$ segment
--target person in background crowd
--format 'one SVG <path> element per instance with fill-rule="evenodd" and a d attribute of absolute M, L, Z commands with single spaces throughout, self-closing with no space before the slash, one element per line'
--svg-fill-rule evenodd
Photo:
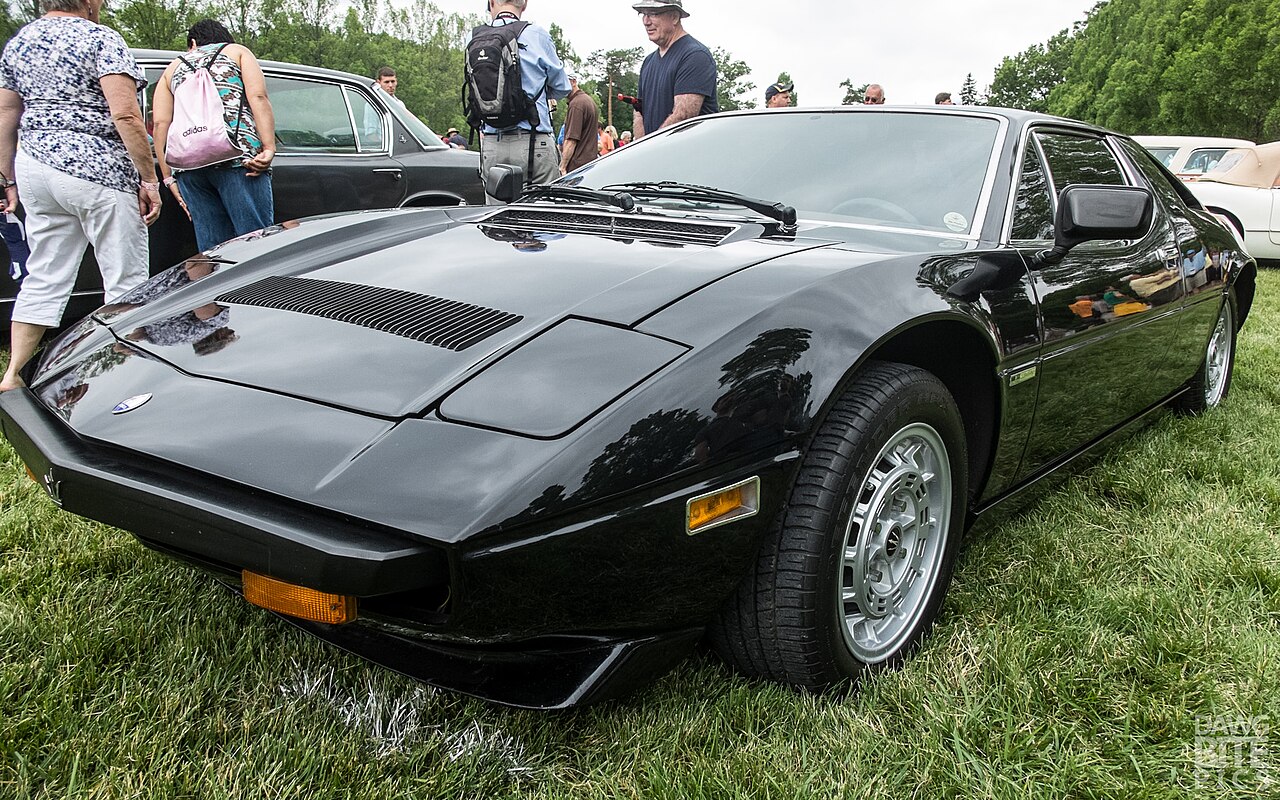
<path fill-rule="evenodd" d="M 935 97 L 935 104 L 940 105 L 954 105 L 951 93 L 947 92 L 939 92 Z"/>
<path fill-rule="evenodd" d="M 765 96 L 766 108 L 781 108 L 790 106 L 793 88 L 793 83 L 778 82 L 771 85 L 765 90 Z"/>
<path fill-rule="evenodd" d="M 570 90 L 570 83 L 549 33 L 540 26 L 529 24 L 517 38 L 520 53 L 522 86 L 527 96 L 536 98 L 538 121 L 535 131 L 530 122 L 523 121 L 508 129 L 500 131 L 486 124 L 482 129 L 481 174 L 486 176 L 492 167 L 498 165 L 518 166 L 525 171 L 526 182 L 533 184 L 549 183 L 558 177 L 560 161 L 555 147 L 549 100 L 566 97 Z M 527 8 L 527 0 L 487 0 L 493 27 L 518 22 Z M 532 160 L 530 156 L 530 136 L 534 137 Z"/>
<path fill-rule="evenodd" d="M 626 131 L 622 131 L 619 137 L 618 144 L 619 148 L 629 144 L 632 140 L 632 132 L 628 130 Z"/>
<path fill-rule="evenodd" d="M 611 134 L 612 126 L 606 127 L 602 121 L 597 121 L 598 133 L 599 155 L 606 155 L 615 149 L 615 140 L 613 134 Z"/>
<path fill-rule="evenodd" d="M 190 66 L 179 58 L 170 63 L 157 83 L 153 103 L 153 135 L 164 182 L 183 205 L 194 224 L 198 247 L 203 251 L 236 236 L 264 228 L 273 224 L 273 196 L 270 169 L 275 153 L 274 118 L 260 64 L 250 50 L 235 43 L 231 33 L 218 21 L 206 18 L 194 24 L 187 34 Z M 173 90 L 193 74 L 192 66 L 207 65 L 217 86 L 228 132 L 241 149 L 243 157 L 202 168 L 171 173 L 164 156 L 168 133 L 174 114 Z"/>
<path fill-rule="evenodd" d="M 452 147 L 458 149 L 467 149 L 467 141 L 455 127 L 450 127 L 446 132 L 445 141 Z"/>
<path fill-rule="evenodd" d="M 377 85 L 383 89 L 387 94 L 400 101 L 396 94 L 398 86 L 398 79 L 396 71 L 389 66 L 383 66 L 378 71 L 376 78 Z"/>
<path fill-rule="evenodd" d="M 41 0 L 45 15 L 24 26 L 9 40 L 0 59 L 0 183 L 4 188 L 4 212 L 17 212 L 20 186 L 27 210 L 26 221 L 31 253 L 12 313 L 10 361 L 0 383 L 0 392 L 25 386 L 18 372 L 32 358 L 46 329 L 59 324 L 72 291 L 86 246 L 92 243 L 103 279 L 105 300 L 110 303 L 148 279 L 147 227 L 159 216 L 162 201 L 137 95 L 148 83 L 120 34 L 98 23 L 103 0 Z"/>
<path fill-rule="evenodd" d="M 572 87 L 567 99 L 567 110 L 564 127 L 564 140 L 562 145 L 560 171 L 562 175 L 574 170 L 598 157 L 598 149 L 592 146 L 592 137 L 596 134 L 598 122 L 598 107 L 594 99 L 579 87 L 579 76 L 573 71 L 567 73 Z"/>
<path fill-rule="evenodd" d="M 883 88 L 878 84 L 873 84 L 868 85 L 864 93 L 863 104 L 868 105 L 880 105 L 885 103 L 885 96 Z"/>
<path fill-rule="evenodd" d="M 716 66 L 710 50 L 684 30 L 682 20 L 690 16 L 683 8 L 683 0 L 642 0 L 632 5 L 641 17 L 647 36 L 659 48 L 646 57 L 640 69 L 638 95 L 643 111 L 635 116 L 633 123 L 636 137 L 696 116 L 718 112 Z"/>

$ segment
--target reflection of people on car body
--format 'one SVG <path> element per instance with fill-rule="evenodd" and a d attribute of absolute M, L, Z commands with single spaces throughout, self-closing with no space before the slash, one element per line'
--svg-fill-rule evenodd
<path fill-rule="evenodd" d="M 209 303 L 192 310 L 136 329 L 124 336 L 129 341 L 154 344 L 160 346 L 171 346 L 201 340 L 219 329 L 225 329 L 229 322 L 230 309 L 215 303 Z"/>

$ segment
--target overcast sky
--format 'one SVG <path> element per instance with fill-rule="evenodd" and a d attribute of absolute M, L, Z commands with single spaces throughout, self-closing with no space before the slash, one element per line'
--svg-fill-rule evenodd
<path fill-rule="evenodd" d="M 763 105 L 763 90 L 782 71 L 790 72 L 803 105 L 837 105 L 845 95 L 839 84 L 848 77 L 856 86 L 873 81 L 884 85 L 888 103 L 931 103 L 939 90 L 958 94 L 966 74 L 972 73 L 980 93 L 985 90 L 1002 57 L 1014 55 L 1083 19 L 1096 0 L 914 0 L 884 4 L 821 2 L 814 0 L 685 0 L 685 29 L 710 48 L 722 47 L 751 67 L 757 105 Z M 630 0 L 530 0 L 525 18 L 546 27 L 556 22 L 580 57 L 586 58 L 592 51 L 640 46 L 652 50 Z M 443 11 L 478 15 L 485 7 L 480 0 L 433 0 Z"/>

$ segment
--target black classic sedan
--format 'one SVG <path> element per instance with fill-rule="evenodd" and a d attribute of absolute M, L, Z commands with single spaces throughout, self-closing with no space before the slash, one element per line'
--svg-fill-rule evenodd
<path fill-rule="evenodd" d="M 31 388 L 0 394 L 2 430 L 53 501 L 68 511 L 127 529 L 148 546 L 208 569 L 253 602 L 334 644 L 435 685 L 520 707 L 554 708 L 613 697 L 663 672 L 705 635 L 730 664 L 747 674 L 819 690 L 901 662 L 929 629 L 948 586 L 961 537 L 974 518 L 1160 407 L 1198 414 L 1223 402 L 1230 385 L 1237 331 L 1254 300 L 1255 266 L 1234 236 L 1131 139 L 1068 120 L 986 108 L 875 108 L 720 113 L 664 129 L 505 206 L 360 213 L 306 220 L 240 238 L 189 260 L 68 330 L 25 373 Z M 493 191 L 512 194 L 519 175 L 495 171 Z"/>
<path fill-rule="evenodd" d="M 377 208 L 450 206 L 485 203 L 477 152 L 453 149 L 398 101 L 374 86 L 373 80 L 348 73 L 288 63 L 262 61 L 262 65 L 276 121 L 277 154 L 272 171 L 276 221 L 329 213 Z M 150 231 L 150 267 L 154 274 L 197 252 L 193 227 L 171 193 L 162 189 L 163 212 Z M 76 320 L 102 303 L 102 282 L 91 252 L 83 263 L 66 319 Z M 150 83 L 140 99 L 150 132 L 150 100 L 165 68 L 178 52 L 134 49 L 134 55 Z M 0 278 L 0 321 L 8 323 L 20 276 L 8 269 Z M 8 264 L 7 249 L 0 240 L 0 257 Z"/>

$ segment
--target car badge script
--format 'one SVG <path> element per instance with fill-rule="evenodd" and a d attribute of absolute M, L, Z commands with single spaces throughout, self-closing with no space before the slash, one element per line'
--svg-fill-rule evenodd
<path fill-rule="evenodd" d="M 44 487 L 55 504 L 60 507 L 62 506 L 61 489 L 61 481 L 55 479 L 52 467 L 50 467 L 44 475 L 42 480 Z"/>
<path fill-rule="evenodd" d="M 118 403 L 112 410 L 112 415 L 120 415 L 136 409 L 145 404 L 152 399 L 153 395 L 150 393 L 130 397 Z"/>

